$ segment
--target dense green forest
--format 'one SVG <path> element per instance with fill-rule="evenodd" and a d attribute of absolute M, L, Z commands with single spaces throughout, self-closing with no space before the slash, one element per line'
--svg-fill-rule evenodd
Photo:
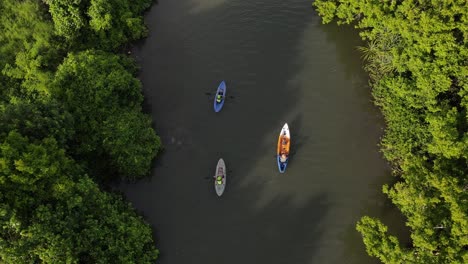
<path fill-rule="evenodd" d="M 142 113 L 141 105 L 143 99 L 140 80 L 136 79 L 137 68 L 134 61 L 119 53 L 128 42 L 145 36 L 147 32 L 141 13 L 152 4 L 152 0 L 1 0 L 0 5 L 0 257 L 0 263 L 154 263 L 158 255 L 152 236 L 151 228 L 121 196 L 101 190 L 104 183 L 114 179 L 137 179 L 148 175 L 153 159 L 161 149 L 161 141 L 153 130 L 150 117 Z"/>
<path fill-rule="evenodd" d="M 406 217 L 406 225 L 411 229 L 411 244 L 407 245 L 401 243 L 398 238 L 388 233 L 388 228 L 378 219 L 366 216 L 358 222 L 357 229 L 362 235 L 368 254 L 379 258 L 383 263 L 468 263 L 468 118 L 467 114 L 468 100 L 468 6 L 466 0 L 385 0 L 381 1 L 341 0 L 317 0 L 314 4 L 326 24 L 334 20 L 341 24 L 351 24 L 360 30 L 361 37 L 367 41 L 367 46 L 361 48 L 366 62 L 365 69 L 370 73 L 372 90 L 376 104 L 381 107 L 387 124 L 386 132 L 381 144 L 383 154 L 392 164 L 398 182 L 391 186 L 384 186 L 383 190 Z"/>

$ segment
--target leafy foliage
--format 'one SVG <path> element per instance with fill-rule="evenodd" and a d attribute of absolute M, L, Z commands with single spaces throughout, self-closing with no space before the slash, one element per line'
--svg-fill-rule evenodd
<path fill-rule="evenodd" d="M 376 104 L 380 106 L 387 123 L 386 135 L 382 141 L 383 154 L 393 164 L 397 175 L 401 176 L 401 181 L 391 187 L 384 185 L 384 191 L 408 219 L 407 225 L 411 228 L 412 248 L 403 249 L 395 238 L 386 234 L 386 227 L 376 219 L 364 217 L 358 226 L 370 255 L 378 257 L 385 263 L 468 263 L 468 231 L 468 131 L 467 100 L 468 86 L 467 49 L 468 30 L 466 1 L 396 1 L 392 0 L 380 1 L 339 0 L 333 1 L 317 0 L 314 4 L 325 22 L 335 19 L 340 23 L 352 23 L 361 30 L 361 36 L 369 41 L 368 47 L 361 48 L 368 65 L 364 67 L 370 74 Z"/>
<path fill-rule="evenodd" d="M 379 220 L 375 219 L 366 216 L 361 219 L 357 225 L 357 230 L 363 234 L 363 239 L 366 246 L 367 252 L 372 256 L 378 257 L 382 262 L 387 263 L 411 263 L 412 259 L 411 260 L 412 255 L 405 252 L 400 247 L 398 239 L 396 237 L 387 235 L 387 227 L 382 224 Z"/>
<path fill-rule="evenodd" d="M 6 105 L 0 112 L 0 134 L 3 138 L 12 130 L 21 131 L 21 133 L 29 138 L 33 138 L 39 140 L 49 137 L 53 137 L 58 141 L 60 145 L 65 146 L 68 141 L 74 136 L 74 129 L 73 116 L 64 110 L 63 106 L 54 101 L 45 102 L 39 101 L 34 103 L 30 103 L 23 101 Z"/>
<path fill-rule="evenodd" d="M 30 263 L 34 262 L 59 263 L 153 263 L 159 253 L 152 247 L 151 230 L 118 196 L 104 193 L 82 172 L 81 168 L 65 155 L 64 151 L 58 148 L 56 141 L 50 138 L 43 139 L 37 143 L 30 143 L 28 139 L 15 132 L 10 132 L 0 147 L 0 181 L 2 185 L 0 197 L 0 247 L 0 259 L 12 263 Z"/>
<path fill-rule="evenodd" d="M 52 17 L 57 34 L 66 38 L 69 42 L 81 45 L 85 47 L 93 47 L 105 50 L 113 50 L 128 42 L 142 37 L 146 35 L 147 31 L 143 24 L 141 13 L 150 6 L 152 0 L 82 0 L 78 1 L 72 0 L 44 0 L 49 6 L 50 13 Z"/>
<path fill-rule="evenodd" d="M 91 168 L 96 160 L 110 164 L 121 177 L 134 179 L 147 174 L 152 160 L 161 146 L 160 141 L 152 129 L 150 120 L 141 114 L 141 103 L 143 98 L 141 92 L 141 83 L 131 74 L 136 70 L 133 62 L 126 58 L 103 52 L 92 50 L 69 55 L 57 70 L 53 84 L 53 95 L 58 101 L 62 102 L 66 110 L 71 113 L 74 119 L 76 135 L 71 143 L 73 152 L 77 158 L 85 160 Z M 131 73 L 126 69 L 134 69 Z"/>
<path fill-rule="evenodd" d="M 57 198 L 59 194 L 54 193 L 55 184 L 64 181 L 73 179 L 75 173 L 81 173 L 80 168 L 73 163 L 73 161 L 66 157 L 64 151 L 58 148 L 57 143 L 53 138 L 46 138 L 42 140 L 37 144 L 30 144 L 28 139 L 22 136 L 17 132 L 11 131 L 0 146 L 1 154 L 0 158 L 1 170 L 0 182 L 2 183 L 2 188 L 1 197 L 2 201 L 16 210 L 20 216 L 28 215 L 28 209 L 41 205 L 40 196 L 46 199 Z"/>
<path fill-rule="evenodd" d="M 0 2 L 0 247 L 0 263 L 155 263 L 158 253 L 154 246 L 151 229 L 120 196 L 101 191 L 93 179 L 116 177 L 111 172 L 118 171 L 121 177 L 137 178 L 146 174 L 161 144 L 153 129 L 149 118 L 141 113 L 141 83 L 134 77 L 136 69 L 135 63 L 127 58 L 95 49 L 114 50 L 129 41 L 143 36 L 146 31 L 140 13 L 149 6 L 150 0 L 124 0 L 103 1 L 97 0 L 5 0 Z M 96 174 L 89 164 L 100 164 L 103 174 Z"/>
<path fill-rule="evenodd" d="M 151 127 L 151 119 L 140 112 L 134 111 L 112 115 L 104 123 L 102 134 L 103 134 L 103 145 L 105 152 L 109 155 L 113 165 L 117 170 L 120 175 L 133 179 L 146 175 L 149 171 L 151 162 L 161 147 L 161 143 L 159 138 Z"/>
<path fill-rule="evenodd" d="M 9 0 L 5 0 L 0 2 L 0 68 L 5 76 L 0 79 L 7 81 L 6 77 L 14 79 L 22 84 L 23 94 L 39 93 L 44 94 L 48 94 L 47 84 L 50 80 L 51 74 L 50 69 L 57 65 L 61 59 L 58 55 L 62 48 L 59 41 L 53 36 L 53 25 L 47 21 L 47 11 L 41 7 L 39 1 L 29 0 L 21 1 Z"/>

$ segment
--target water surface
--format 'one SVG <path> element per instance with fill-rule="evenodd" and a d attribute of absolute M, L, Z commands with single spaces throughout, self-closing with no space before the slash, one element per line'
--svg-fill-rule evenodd
<path fill-rule="evenodd" d="M 387 225 L 394 222 L 396 213 L 387 213 L 391 207 L 381 191 L 381 185 L 391 181 L 389 169 L 379 153 L 377 144 L 382 133 L 383 122 L 378 109 L 373 106 L 366 76 L 356 46 L 362 45 L 356 32 L 350 28 L 322 25 L 309 0 L 161 0 L 146 16 L 150 36 L 134 50 L 134 54 L 142 68 L 141 75 L 148 110 L 154 119 L 156 129 L 165 143 L 165 152 L 157 161 L 151 177 L 134 184 L 125 184 L 120 187 L 134 205 L 154 227 L 157 245 L 161 252 L 159 264 L 271 264 L 346 263 L 355 264 L 378 263 L 376 259 L 367 256 L 360 235 L 355 230 L 356 221 L 364 214 L 381 217 Z M 277 136 L 286 121 L 292 132 L 292 156 L 286 174 L 279 174 L 275 160 Z M 216 196 L 211 179 L 220 156 L 225 160 L 228 170 L 228 185 L 221 199 Z M 228 99 L 221 113 L 213 113 L 213 95 L 220 80 L 226 80 Z"/>

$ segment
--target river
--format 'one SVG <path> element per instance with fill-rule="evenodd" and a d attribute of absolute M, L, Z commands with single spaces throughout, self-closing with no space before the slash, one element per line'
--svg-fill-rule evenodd
<path fill-rule="evenodd" d="M 156 161 L 150 177 L 133 184 L 122 184 L 120 188 L 129 200 L 154 228 L 157 246 L 161 252 L 158 264 L 280 264 L 345 263 L 354 264 L 380 263 L 367 255 L 360 235 L 354 228 L 361 215 L 377 216 L 390 226 L 401 219 L 381 191 L 382 184 L 392 181 L 389 168 L 379 151 L 378 144 L 384 125 L 381 115 L 373 104 L 368 81 L 357 46 L 363 45 L 353 28 L 323 25 L 309 0 L 161 0 L 145 16 L 150 35 L 133 49 L 133 54 L 141 67 L 140 77 L 145 95 L 145 109 L 153 117 L 155 129 L 165 143 L 165 151 Z M 289 124 L 292 135 L 292 156 L 285 174 L 279 174 L 274 156 L 278 134 L 285 121 Z M 215 193 L 212 178 L 219 157 L 225 160 L 228 171 L 228 183 L 224 195 L 219 199 Z M 213 95 L 220 80 L 226 80 L 228 97 L 221 113 L 213 113 Z"/>

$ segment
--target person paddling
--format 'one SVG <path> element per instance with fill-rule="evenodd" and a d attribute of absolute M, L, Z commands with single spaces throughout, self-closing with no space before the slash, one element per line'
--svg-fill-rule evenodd
<path fill-rule="evenodd" d="M 217 100 L 216 98 L 217 103 L 221 103 L 223 97 L 221 93 L 218 93 L 217 96 Z"/>
<path fill-rule="evenodd" d="M 286 154 L 282 154 L 280 158 L 281 163 L 282 162 L 286 162 L 287 156 L 286 158 Z"/>
<path fill-rule="evenodd" d="M 217 184 L 220 185 L 222 184 L 222 179 L 225 177 L 222 175 L 218 175 L 216 178 L 215 176 Z"/>

